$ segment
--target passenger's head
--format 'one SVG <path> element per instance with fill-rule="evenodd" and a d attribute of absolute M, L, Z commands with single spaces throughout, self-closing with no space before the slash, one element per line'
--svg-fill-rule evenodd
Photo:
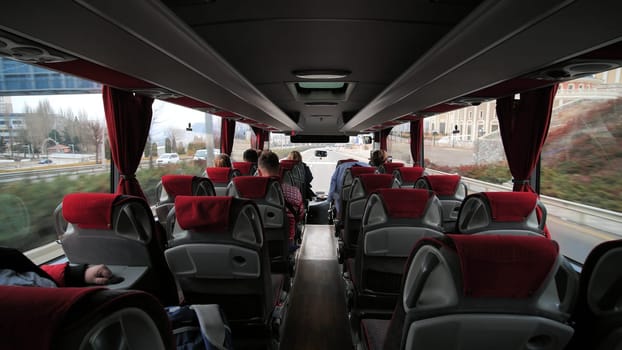
<path fill-rule="evenodd" d="M 290 160 L 294 160 L 300 162 L 302 162 L 302 157 L 300 153 L 301 152 L 295 151 L 291 151 L 289 154 L 287 159 Z"/>
<path fill-rule="evenodd" d="M 387 156 L 386 151 L 382 150 L 376 150 L 372 152 L 370 160 L 370 165 L 377 167 L 381 166 L 382 165 L 386 162 Z"/>
<path fill-rule="evenodd" d="M 280 167 L 279 160 L 278 156 L 274 153 L 270 151 L 263 151 L 261 155 L 258 160 L 258 168 L 260 176 L 279 176 Z"/>
<path fill-rule="evenodd" d="M 227 167 L 231 168 L 231 162 L 230 157 L 226 154 L 219 154 L 215 156 L 214 161 L 214 167 Z"/>
<path fill-rule="evenodd" d="M 244 151 L 243 156 L 243 160 L 247 162 L 257 163 L 258 161 L 258 151 L 254 149 L 251 148 Z"/>

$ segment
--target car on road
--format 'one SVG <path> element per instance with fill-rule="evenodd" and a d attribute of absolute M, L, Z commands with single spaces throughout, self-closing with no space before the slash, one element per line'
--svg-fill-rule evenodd
<path fill-rule="evenodd" d="M 193 158 L 194 161 L 205 160 L 206 160 L 207 152 L 207 150 L 205 149 L 197 149 Z"/>
<path fill-rule="evenodd" d="M 39 164 L 51 164 L 53 161 L 50 159 L 41 159 L 39 162 Z"/>
<path fill-rule="evenodd" d="M 327 151 L 325 150 L 316 150 L 315 153 L 315 157 L 317 157 L 322 158 L 327 157 Z"/>
<path fill-rule="evenodd" d="M 180 159 L 178 154 L 176 153 L 165 153 L 161 155 L 160 155 L 156 162 L 157 165 L 173 164 L 177 164 L 178 163 Z"/>

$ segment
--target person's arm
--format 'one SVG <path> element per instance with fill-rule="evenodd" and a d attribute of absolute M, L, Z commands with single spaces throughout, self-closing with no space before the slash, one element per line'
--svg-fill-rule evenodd
<path fill-rule="evenodd" d="M 61 287 L 66 286 L 65 279 L 67 271 L 68 271 L 69 263 L 62 263 L 64 264 L 42 265 L 39 267 L 48 274 L 53 280 L 57 285 Z"/>
<path fill-rule="evenodd" d="M 74 287 L 84 286 L 88 284 L 106 284 L 112 275 L 111 271 L 104 265 L 96 265 L 92 266 L 82 265 L 71 265 L 67 262 L 62 264 L 44 265 L 40 266 L 54 281 L 58 286 L 63 287 L 67 286 Z"/>

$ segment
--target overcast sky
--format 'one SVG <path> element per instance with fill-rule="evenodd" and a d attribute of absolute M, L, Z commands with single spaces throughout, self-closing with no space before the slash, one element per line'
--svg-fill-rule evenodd
<path fill-rule="evenodd" d="M 13 112 L 18 113 L 23 113 L 27 105 L 34 109 L 40 101 L 47 99 L 50 103 L 55 112 L 60 113 L 69 109 L 74 113 L 78 115 L 80 111 L 84 111 L 90 119 L 105 120 L 102 97 L 101 94 L 79 94 L 77 95 L 48 95 L 14 96 L 11 97 Z M 153 125 L 154 129 L 151 135 L 155 138 L 165 137 L 167 130 L 171 128 L 185 130 L 189 123 L 201 123 L 205 121 L 205 113 L 162 101 L 155 100 L 153 106 L 155 124 Z"/>

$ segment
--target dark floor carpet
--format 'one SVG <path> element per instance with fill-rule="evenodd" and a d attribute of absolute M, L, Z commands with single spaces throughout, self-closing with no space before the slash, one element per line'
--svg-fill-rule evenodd
<path fill-rule="evenodd" d="M 336 260 L 300 260 L 297 272 L 297 280 L 290 296 L 290 304 L 281 345 L 281 350 L 316 350 L 320 349 L 331 350 L 352 349 L 352 343 L 346 313 L 343 285 L 339 272 L 340 268 Z"/>

